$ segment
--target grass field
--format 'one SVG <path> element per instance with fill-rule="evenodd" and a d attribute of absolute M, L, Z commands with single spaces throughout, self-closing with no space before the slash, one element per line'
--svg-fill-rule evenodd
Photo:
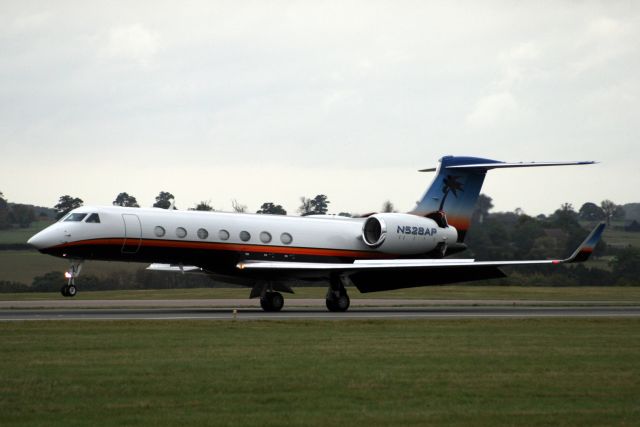
<path fill-rule="evenodd" d="M 596 319 L 356 321 L 223 322 L 209 321 L 21 322 L 0 324 L 0 425 L 254 425 L 271 426 L 294 425 L 475 425 L 636 425 L 640 415 L 640 319 Z"/>
<path fill-rule="evenodd" d="M 510 286 L 467 286 L 451 285 L 449 286 L 426 287 L 362 294 L 355 289 L 349 289 L 350 298 L 379 298 L 438 299 L 483 300 L 491 299 L 508 301 L 513 300 L 576 301 L 611 301 L 640 303 L 640 287 L 532 287 Z M 224 288 L 171 289 L 157 290 L 128 290 L 83 292 L 80 286 L 80 291 L 74 299 L 83 300 L 105 299 L 109 300 L 118 299 L 132 300 L 141 299 L 206 299 L 229 298 L 248 298 L 249 289 L 240 287 Z M 0 300 L 13 300 L 66 299 L 57 293 L 30 293 L 0 293 Z M 285 293 L 285 298 L 325 298 L 326 287 L 297 287 L 293 295 Z"/>
<path fill-rule="evenodd" d="M 636 232 L 627 232 L 623 230 L 619 230 L 611 228 L 608 228 L 603 235 L 603 237 L 607 243 L 616 246 L 622 247 L 632 245 L 630 246 L 640 247 L 640 233 Z"/>
<path fill-rule="evenodd" d="M 42 275 L 51 271 L 59 271 L 61 274 L 69 268 L 69 263 L 67 260 L 51 256 L 44 255 L 36 251 L 28 250 L 5 250 L 0 252 L 0 280 L 13 281 L 30 284 L 34 277 Z M 89 274 L 97 276 L 104 276 L 117 271 L 134 271 L 146 268 L 148 264 L 117 262 L 95 261 L 86 261 L 83 267 L 83 271 Z"/>
<path fill-rule="evenodd" d="M 34 221 L 29 228 L 16 228 L 4 230 L 0 230 L 0 244 L 25 244 L 29 238 L 35 234 L 53 223 L 52 221 Z"/>

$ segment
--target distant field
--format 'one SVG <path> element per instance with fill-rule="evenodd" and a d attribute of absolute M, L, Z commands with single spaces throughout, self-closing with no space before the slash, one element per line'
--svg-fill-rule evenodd
<path fill-rule="evenodd" d="M 0 251 L 0 280 L 15 281 L 27 284 L 31 283 L 34 277 L 42 275 L 51 271 L 60 271 L 61 274 L 69 268 L 69 261 L 63 259 L 42 254 L 34 250 L 15 250 L 7 251 Z M 94 261 L 86 261 L 82 270 L 88 274 L 99 276 L 103 276 L 116 271 L 134 271 L 146 268 L 149 264 L 116 262 Z"/>
<path fill-rule="evenodd" d="M 628 232 L 621 230 L 617 230 L 610 228 L 605 231 L 603 238 L 608 244 L 615 246 L 629 246 L 640 247 L 640 233 L 636 232 Z"/>
<path fill-rule="evenodd" d="M 491 299 L 508 301 L 513 300 L 574 301 L 601 301 L 640 302 L 640 287 L 531 287 L 509 286 L 452 286 L 428 287 L 362 294 L 355 289 L 349 289 L 350 298 L 387 298 L 442 299 L 481 300 Z M 91 292 L 83 291 L 80 283 L 80 291 L 75 298 L 84 300 L 107 299 L 206 299 L 229 298 L 248 298 L 249 289 L 240 287 L 228 288 L 210 288 L 155 290 L 99 291 Z M 0 293 L 0 300 L 28 300 L 65 298 L 57 293 L 24 293 L 8 294 Z M 285 294 L 285 298 L 325 298 L 326 287 L 296 287 L 293 295 Z"/>
<path fill-rule="evenodd" d="M 53 223 L 52 221 L 36 221 L 28 228 L 19 228 L 4 230 L 0 230 L 0 244 L 25 244 L 29 238 L 35 234 Z"/>
<path fill-rule="evenodd" d="M 640 360 L 640 319 L 586 319 L 359 321 L 257 321 L 229 322 L 204 321 L 0 322 L 0 426 L 139 425 L 384 426 L 462 425 L 485 426 L 508 425 L 636 425 L 640 415 Z"/>

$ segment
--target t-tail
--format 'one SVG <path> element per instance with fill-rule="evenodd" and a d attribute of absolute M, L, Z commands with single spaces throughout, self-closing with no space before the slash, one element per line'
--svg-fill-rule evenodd
<path fill-rule="evenodd" d="M 462 243 L 469 228 L 476 202 L 479 196 L 486 173 L 489 169 L 504 168 L 579 165 L 593 164 L 596 162 L 590 161 L 556 162 L 528 162 L 508 163 L 489 159 L 470 157 L 446 156 L 440 159 L 439 167 L 420 170 L 420 172 L 430 172 L 435 171 L 436 175 L 432 183 L 416 206 L 410 213 L 422 216 L 427 216 L 436 212 L 445 212 L 448 223 L 456 228 L 458 232 L 458 242 Z"/>

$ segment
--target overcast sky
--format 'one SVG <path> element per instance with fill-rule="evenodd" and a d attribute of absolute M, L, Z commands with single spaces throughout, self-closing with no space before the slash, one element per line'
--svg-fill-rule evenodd
<path fill-rule="evenodd" d="M 617 203 L 640 202 L 640 2 L 545 2 L 305 1 L 221 1 L 31 2 L 0 2 L 0 189 L 9 201 L 53 206 L 62 193 L 81 198 L 88 204 L 110 204 L 120 191 L 135 195 L 142 206 L 150 206 L 160 190 L 173 192 L 179 208 L 190 208 L 203 199 L 219 210 L 230 210 L 234 198 L 255 212 L 264 201 L 275 201 L 294 214 L 301 196 L 329 195 L 331 211 L 370 212 L 389 199 L 402 211 L 411 209 L 433 177 L 416 170 L 434 166 L 442 155 L 471 155 L 507 161 L 600 160 L 596 166 L 490 171 L 482 191 L 493 197 L 497 211 L 522 207 L 527 214 L 550 213 L 565 201 L 578 207 L 584 202 L 609 198 Z"/>

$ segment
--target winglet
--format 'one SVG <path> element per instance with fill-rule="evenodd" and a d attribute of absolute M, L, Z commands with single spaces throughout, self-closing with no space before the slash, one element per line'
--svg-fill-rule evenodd
<path fill-rule="evenodd" d="M 584 262 L 589 258 L 600 239 L 605 228 L 606 224 L 604 223 L 600 223 L 595 227 L 583 242 L 574 252 L 570 257 L 560 262 L 564 263 L 569 263 Z"/>

